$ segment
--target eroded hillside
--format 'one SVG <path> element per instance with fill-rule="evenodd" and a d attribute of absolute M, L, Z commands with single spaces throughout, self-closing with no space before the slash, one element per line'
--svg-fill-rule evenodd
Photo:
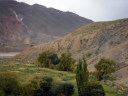
<path fill-rule="evenodd" d="M 66 51 L 70 51 L 76 59 L 82 58 L 84 54 L 85 55 L 88 61 L 89 65 L 89 69 L 90 71 L 94 71 L 94 64 L 102 57 L 108 57 L 112 58 L 117 62 L 124 63 L 128 63 L 128 23 L 128 19 L 124 19 L 120 20 L 107 22 L 99 22 L 90 24 L 85 26 L 66 36 L 60 39 L 47 44 L 39 45 L 28 49 L 23 52 L 17 56 L 17 59 L 19 59 L 22 61 L 29 63 L 35 62 L 40 52 L 47 49 L 53 50 L 59 54 L 64 52 Z"/>

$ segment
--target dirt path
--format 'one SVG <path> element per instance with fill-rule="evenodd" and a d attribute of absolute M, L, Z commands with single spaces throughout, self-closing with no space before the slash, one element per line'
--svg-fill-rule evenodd
<path fill-rule="evenodd" d="M 8 58 L 16 56 L 19 52 L 10 52 L 6 53 L 0 53 L 0 58 Z"/>

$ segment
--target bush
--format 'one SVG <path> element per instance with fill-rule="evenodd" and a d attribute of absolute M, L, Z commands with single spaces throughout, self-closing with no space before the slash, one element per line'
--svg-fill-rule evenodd
<path fill-rule="evenodd" d="M 55 90 L 54 96 L 72 96 L 74 92 L 74 86 L 70 84 L 66 83 L 62 84 L 60 84 Z"/>
<path fill-rule="evenodd" d="M 23 88 L 22 93 L 23 96 L 51 96 L 51 92 L 52 80 L 53 82 L 52 78 L 48 77 L 36 76 L 36 77 L 24 84 Z"/>
<path fill-rule="evenodd" d="M 79 95 L 80 96 L 105 96 L 105 92 L 102 86 L 99 82 L 94 81 L 90 81 L 84 84 L 84 86 L 85 86 L 82 92 L 84 92 Z"/>
<path fill-rule="evenodd" d="M 54 64 L 55 65 L 59 63 L 59 60 L 57 54 L 56 54 L 53 52 L 49 50 L 45 50 L 47 51 L 43 51 L 40 55 L 39 53 L 38 61 L 42 67 L 45 67 L 47 68 L 51 65 L 49 64 Z"/>
<path fill-rule="evenodd" d="M 18 80 L 16 75 L 12 73 L 8 72 L 1 72 L 0 75 L 0 94 L 3 96 L 17 95 L 19 94 L 20 86 L 19 80 Z"/>
<path fill-rule="evenodd" d="M 59 66 L 59 70 L 64 71 L 71 71 L 72 69 L 72 65 L 74 65 L 75 61 L 75 59 L 71 57 L 73 55 L 69 52 L 64 52 L 66 53 L 61 54 Z"/>
<path fill-rule="evenodd" d="M 57 67 L 57 65 L 50 64 L 49 68 L 52 69 L 57 69 L 56 65 Z"/>

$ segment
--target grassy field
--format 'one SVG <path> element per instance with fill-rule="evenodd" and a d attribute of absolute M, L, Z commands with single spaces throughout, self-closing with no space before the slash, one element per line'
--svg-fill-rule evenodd
<path fill-rule="evenodd" d="M 8 62 L 10 63 L 6 64 L 6 63 L 4 64 L 0 63 L 0 72 L 7 71 L 12 72 L 16 74 L 17 74 L 17 75 L 22 83 L 23 83 L 32 78 L 35 76 L 40 75 L 53 77 L 54 81 L 54 82 L 58 83 L 56 82 L 60 82 L 64 83 L 62 82 L 72 83 L 75 87 L 75 91 L 74 96 L 78 96 L 77 92 L 77 88 L 75 78 L 75 73 L 70 72 L 66 72 L 60 71 L 49 69 L 39 67 L 35 65 L 29 64 L 20 64 L 15 62 L 9 61 Z M 127 96 L 123 94 L 121 94 L 117 91 L 119 90 L 113 88 L 113 87 L 103 84 L 102 84 L 105 90 L 106 94 L 106 96 Z"/>

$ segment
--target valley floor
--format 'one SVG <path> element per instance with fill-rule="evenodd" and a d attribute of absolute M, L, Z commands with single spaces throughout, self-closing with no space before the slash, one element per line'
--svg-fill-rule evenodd
<path fill-rule="evenodd" d="M 55 84 L 57 84 L 59 82 L 66 83 L 64 82 L 69 83 L 70 83 L 74 85 L 75 87 L 75 92 L 73 96 L 78 96 L 76 83 L 75 78 L 75 73 L 70 72 L 66 72 L 54 70 L 45 68 L 42 68 L 32 64 L 20 64 L 16 62 L 10 61 L 12 60 L 6 60 L 8 61 L 4 63 L 3 60 L 0 60 L 0 72 L 7 71 L 12 72 L 16 74 L 18 75 L 16 76 L 19 76 L 20 81 L 23 83 L 29 80 L 35 76 L 40 75 L 53 77 Z M 127 96 L 124 94 L 122 94 L 116 89 L 111 86 L 104 84 L 102 84 L 105 90 L 106 94 L 106 96 Z"/>

